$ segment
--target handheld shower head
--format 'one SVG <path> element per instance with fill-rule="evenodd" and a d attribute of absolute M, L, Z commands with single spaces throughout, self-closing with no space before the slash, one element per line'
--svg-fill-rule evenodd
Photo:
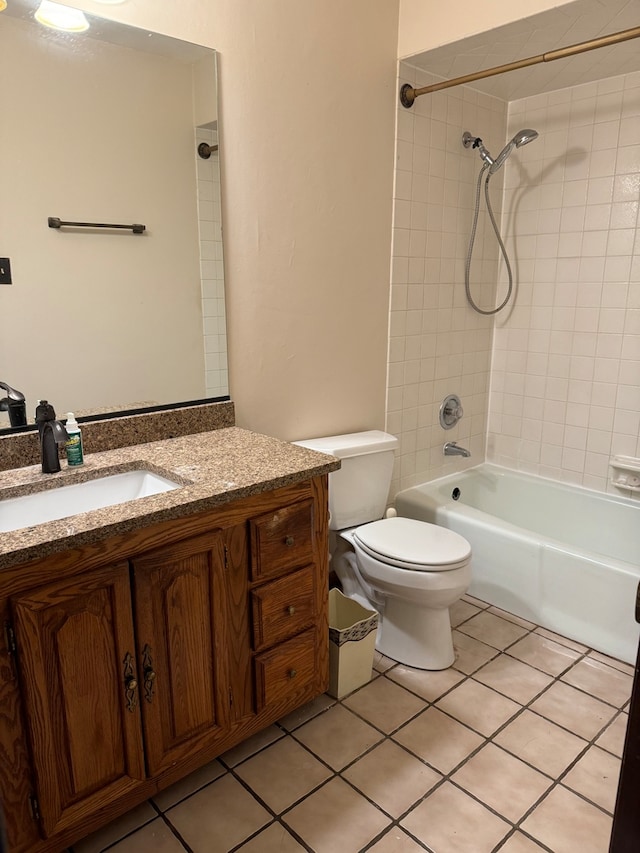
<path fill-rule="evenodd" d="M 512 140 L 517 148 L 518 148 L 536 139 L 539 135 L 536 130 L 527 128 L 528 129 L 523 129 L 514 135 L 513 140 Z"/>
<path fill-rule="evenodd" d="M 538 132 L 532 129 L 522 129 L 516 133 L 512 139 L 502 150 L 490 166 L 489 173 L 493 174 L 500 169 L 512 152 L 514 148 L 518 148 L 529 143 L 538 137 Z"/>

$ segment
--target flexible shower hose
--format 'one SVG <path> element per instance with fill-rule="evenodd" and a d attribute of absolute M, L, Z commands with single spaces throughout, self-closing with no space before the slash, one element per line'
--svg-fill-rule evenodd
<path fill-rule="evenodd" d="M 484 315 L 494 315 L 503 309 L 509 302 L 513 287 L 513 276 L 508 256 L 497 226 L 489 198 L 489 181 L 491 173 L 487 174 L 485 181 L 485 197 L 488 213 L 506 266 L 508 277 L 508 288 L 506 297 L 498 307 L 488 310 L 480 308 L 473 300 L 470 288 L 470 269 L 479 213 L 481 185 L 484 172 L 488 170 L 488 164 L 484 164 L 479 172 L 476 190 L 475 209 L 473 223 L 465 265 L 465 290 L 468 303 L 477 312 Z"/>

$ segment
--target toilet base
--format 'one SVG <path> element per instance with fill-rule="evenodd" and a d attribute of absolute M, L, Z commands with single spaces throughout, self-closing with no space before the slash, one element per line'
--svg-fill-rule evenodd
<path fill-rule="evenodd" d="M 405 601 L 388 597 L 378 629 L 376 647 L 379 652 L 395 661 L 416 668 L 428 670 L 442 670 L 451 666 L 455 658 L 449 612 L 448 608 L 438 609 L 430 609 L 423 607 L 413 607 Z"/>

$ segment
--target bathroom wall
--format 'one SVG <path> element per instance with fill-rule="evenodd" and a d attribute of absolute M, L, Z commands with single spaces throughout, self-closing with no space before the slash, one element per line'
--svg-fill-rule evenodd
<path fill-rule="evenodd" d="M 571 0 L 560 2 L 556 0 L 491 0 L 458 0 L 454 5 L 436 4 L 429 0 L 400 0 L 398 44 L 398 56 L 402 59 L 463 38 L 472 34 L 484 32 L 535 14 L 570 4 Z"/>
<path fill-rule="evenodd" d="M 640 456 L 640 238 L 637 230 L 640 195 L 640 72 L 512 102 L 509 107 L 509 136 L 522 127 L 534 127 L 541 137 L 507 161 L 504 228 L 509 249 L 517 256 L 519 284 L 515 308 L 496 322 L 492 379 L 488 457 L 497 463 L 597 489 L 617 491 L 608 485 L 608 464 L 611 454 Z"/>
<path fill-rule="evenodd" d="M 229 380 L 239 425 L 288 439 L 384 426 L 385 408 L 394 127 L 396 97 L 398 0 L 378 0 L 373 13 L 369 0 L 306 2 L 283 0 L 184 0 L 180 4 L 141 0 L 111 6 L 76 0 L 72 6 L 216 48 L 219 52 L 220 128 L 225 269 L 229 338 Z"/>
<path fill-rule="evenodd" d="M 543 0 L 517 0 L 513 2 L 461 0 L 453 6 L 436 6 L 429 0 L 380 0 L 373 15 L 366 0 L 297 3 L 290 0 L 183 0 L 179 5 L 146 0 L 101 7 L 90 0 L 66 0 L 73 7 L 213 47 L 220 51 L 221 156 L 231 391 L 239 424 L 287 438 L 384 425 L 394 136 L 394 111 L 396 107 L 396 55 L 405 56 L 560 4 Z M 399 9 L 401 38 L 397 53 Z"/>
<path fill-rule="evenodd" d="M 393 247 L 388 378 L 387 429 L 400 438 L 392 492 L 482 461 L 485 452 L 493 319 L 473 312 L 465 300 L 464 271 L 474 208 L 477 176 L 482 162 L 476 152 L 464 148 L 461 141 L 464 129 L 482 137 L 488 149 L 497 153 L 502 148 L 506 134 L 507 104 L 467 87 L 457 87 L 418 99 L 411 110 L 398 106 L 398 135 L 394 198 Z M 480 217 L 471 270 L 472 293 L 479 306 L 490 309 L 495 303 L 498 250 L 485 214 Z M 456 393 L 462 400 L 465 415 L 453 429 L 445 431 L 439 424 L 439 407 L 449 393 Z M 434 79 L 402 62 L 401 81 L 417 86 L 428 85 Z M 457 441 L 473 453 L 470 459 L 443 457 L 444 442 Z M 491 181 L 491 196 L 496 216 L 501 216 L 502 172 Z"/>

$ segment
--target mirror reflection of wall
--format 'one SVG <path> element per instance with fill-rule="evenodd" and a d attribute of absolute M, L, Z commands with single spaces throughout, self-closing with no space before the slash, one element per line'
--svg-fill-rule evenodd
<path fill-rule="evenodd" d="M 4 326 L 0 341 L 0 379 L 25 394 L 30 422 L 39 398 L 52 400 L 58 414 L 109 411 L 228 395 L 218 152 L 205 160 L 197 155 L 197 142 L 217 143 L 214 51 L 92 17 L 88 35 L 73 36 L 46 29 L 31 20 L 7 15 L 15 1 L 0 16 L 0 114 L 4 117 L 0 150 L 0 256 L 10 258 L 13 284 L 0 286 L 0 310 Z M 144 223 L 145 234 L 90 228 L 49 229 L 46 219 L 53 216 L 64 220 L 103 223 Z M 8 413 L 0 411 L 0 427 L 9 427 Z M 18 6 L 33 6 L 30 0 L 18 0 Z"/>

